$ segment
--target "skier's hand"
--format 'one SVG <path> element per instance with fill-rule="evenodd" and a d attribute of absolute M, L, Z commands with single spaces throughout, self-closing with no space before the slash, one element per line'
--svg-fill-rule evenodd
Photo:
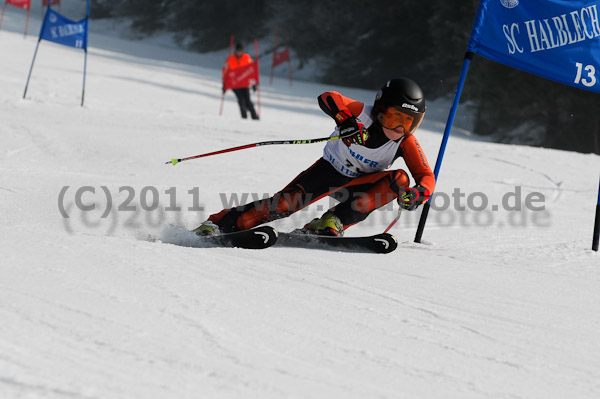
<path fill-rule="evenodd" d="M 339 125 L 340 137 L 344 143 L 348 146 L 355 143 L 355 144 L 364 145 L 368 138 L 368 132 L 366 127 L 361 123 L 357 121 L 355 117 L 350 114 L 346 111 L 340 111 L 335 116 L 336 123 Z"/>
<path fill-rule="evenodd" d="M 226 92 L 225 85 L 222 85 L 222 93 L 224 94 Z"/>
<path fill-rule="evenodd" d="M 257 91 L 257 85 L 255 84 L 253 85 L 252 86 L 252 91 L 255 92 Z"/>
<path fill-rule="evenodd" d="M 398 203 L 404 210 L 412 211 L 418 208 L 418 206 L 428 201 L 431 196 L 430 192 L 427 188 L 420 185 L 418 185 L 412 188 L 406 188 L 405 192 L 401 194 L 398 198 Z"/>

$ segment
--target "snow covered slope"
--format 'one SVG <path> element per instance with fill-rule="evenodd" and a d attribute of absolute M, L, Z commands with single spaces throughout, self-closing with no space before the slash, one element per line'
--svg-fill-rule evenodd
<path fill-rule="evenodd" d="M 412 243 L 419 214 L 405 212 L 392 232 L 400 239 L 399 249 L 389 255 L 354 254 L 273 247 L 262 251 L 192 248 L 162 243 L 178 227 L 191 228 L 238 197 L 274 193 L 321 155 L 322 145 L 261 147 L 171 166 L 164 161 L 258 141 L 329 136 L 334 124 L 318 110 L 315 97 L 331 88 L 368 103 L 374 92 L 297 81 L 291 89 L 283 78 L 270 85 L 263 74 L 261 122 L 241 120 L 232 94 L 228 94 L 223 116 L 219 116 L 221 54 L 204 56 L 119 40 L 96 31 L 91 32 L 85 107 L 80 107 L 83 52 L 45 42 L 41 44 L 26 100 L 21 99 L 35 45 L 39 20 L 32 20 L 31 35 L 23 39 L 20 10 L 9 10 L 0 37 L 0 314 L 0 398 L 160 398 L 596 398 L 600 396 L 600 256 L 590 250 L 600 156 L 489 143 L 469 138 L 468 131 L 457 128 L 451 138 L 438 185 L 439 203 L 430 215 L 422 244 Z M 445 104 L 432 104 L 418 136 L 433 166 L 447 113 Z M 382 231 L 395 216 L 395 209 L 384 209 L 348 231 L 348 236 Z M 283 231 L 303 225 L 330 205 L 326 200 L 273 225 Z M 456 125 L 468 127 L 467 116 L 460 112 Z"/>

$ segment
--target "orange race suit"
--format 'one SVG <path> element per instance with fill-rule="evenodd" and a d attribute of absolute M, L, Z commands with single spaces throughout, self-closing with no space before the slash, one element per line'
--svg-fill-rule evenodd
<path fill-rule="evenodd" d="M 398 140 L 389 140 L 378 123 L 374 123 L 371 113 L 373 107 L 346 97 L 334 91 L 322 93 L 318 98 L 319 105 L 324 112 L 333 118 L 341 110 L 347 111 L 368 129 L 369 135 L 364 145 L 354 144 L 348 146 L 339 140 L 328 141 L 325 147 L 323 157 L 295 178 L 283 189 L 270 198 L 254 202 L 238 207 L 224 210 L 207 218 L 225 232 L 230 232 L 248 229 L 264 223 L 285 217 L 327 196 L 331 196 L 341 202 L 330 209 L 343 223 L 344 229 L 363 220 L 374 210 L 385 205 L 395 199 L 410 187 L 410 178 L 403 169 L 387 170 L 398 157 L 403 158 L 416 184 L 424 186 L 431 194 L 435 187 L 435 178 L 419 143 L 414 135 L 406 135 Z M 340 129 L 336 128 L 332 135 L 338 135 Z"/>

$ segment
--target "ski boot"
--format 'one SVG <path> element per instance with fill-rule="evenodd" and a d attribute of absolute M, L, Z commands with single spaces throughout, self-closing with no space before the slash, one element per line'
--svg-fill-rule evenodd
<path fill-rule="evenodd" d="M 200 236 L 211 236 L 218 235 L 220 234 L 220 230 L 218 226 L 214 223 L 212 221 L 206 220 L 208 221 L 203 222 L 200 226 L 193 230 L 194 233 Z"/>
<path fill-rule="evenodd" d="M 339 237 L 343 236 L 344 232 L 343 224 L 339 218 L 332 212 L 327 211 L 321 218 L 314 219 L 303 227 L 303 231 L 309 234 L 331 236 Z"/>

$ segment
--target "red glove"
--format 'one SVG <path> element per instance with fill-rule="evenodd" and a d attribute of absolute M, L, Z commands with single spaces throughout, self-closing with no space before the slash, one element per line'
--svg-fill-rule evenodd
<path fill-rule="evenodd" d="M 415 210 L 420 205 L 426 202 L 431 198 L 431 194 L 427 188 L 420 185 L 418 185 L 412 188 L 406 188 L 404 193 L 401 194 L 398 198 L 398 204 L 406 210 L 411 211 Z"/>
<path fill-rule="evenodd" d="M 340 137 L 344 143 L 348 146 L 354 143 L 360 145 L 364 145 L 368 138 L 368 132 L 366 127 L 361 123 L 357 122 L 356 118 L 346 111 L 339 111 L 335 116 L 336 123 L 339 127 Z"/>

